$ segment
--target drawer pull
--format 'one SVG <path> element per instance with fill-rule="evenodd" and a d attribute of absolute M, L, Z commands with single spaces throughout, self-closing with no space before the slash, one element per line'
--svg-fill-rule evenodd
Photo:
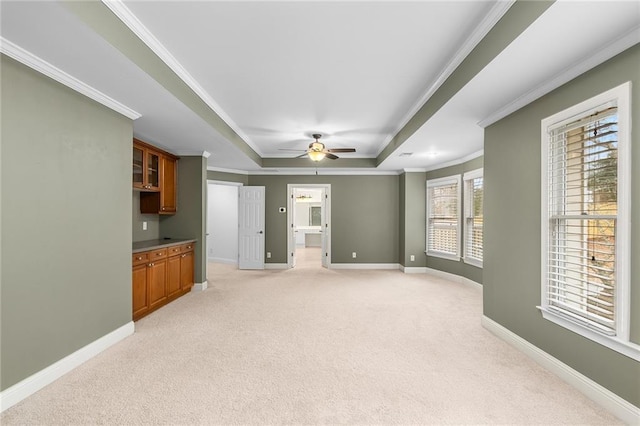
<path fill-rule="evenodd" d="M 156 253 L 156 256 L 161 256 L 164 254 L 162 253 Z"/>
<path fill-rule="evenodd" d="M 191 249 L 193 247 L 191 246 L 187 246 L 187 249 Z"/>
<path fill-rule="evenodd" d="M 137 257 L 137 260 L 143 260 L 143 257 Z"/>

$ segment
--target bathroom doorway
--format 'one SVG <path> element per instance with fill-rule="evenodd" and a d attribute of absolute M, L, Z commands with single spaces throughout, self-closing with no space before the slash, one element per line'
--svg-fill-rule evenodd
<path fill-rule="evenodd" d="M 330 245 L 330 203 L 331 197 L 330 184 L 288 184 L 288 233 L 287 237 L 289 257 L 287 265 L 289 268 L 300 267 L 329 267 L 331 258 Z"/>

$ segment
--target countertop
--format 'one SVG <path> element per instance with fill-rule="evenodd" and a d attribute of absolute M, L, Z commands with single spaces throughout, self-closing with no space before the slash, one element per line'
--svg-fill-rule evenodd
<path fill-rule="evenodd" d="M 194 239 L 154 239 L 150 240 L 135 242 L 133 242 L 132 247 L 132 253 L 134 253 L 152 250 L 159 248 L 167 247 L 179 244 L 189 243 L 197 241 Z"/>

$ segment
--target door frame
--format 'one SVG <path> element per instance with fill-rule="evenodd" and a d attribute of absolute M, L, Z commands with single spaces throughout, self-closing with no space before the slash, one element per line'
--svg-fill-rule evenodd
<path fill-rule="evenodd" d="M 324 226 L 322 228 L 322 233 L 323 247 L 325 247 L 325 254 L 322 259 L 322 267 L 331 268 L 331 184 L 301 184 L 287 184 L 287 227 L 286 231 L 287 247 L 287 268 L 290 269 L 294 267 L 294 260 L 292 255 L 295 251 L 295 238 L 293 218 L 293 209 L 295 208 L 294 189 L 303 188 L 324 189 L 326 197 L 323 204 L 324 206 L 323 216 L 325 220 Z"/>

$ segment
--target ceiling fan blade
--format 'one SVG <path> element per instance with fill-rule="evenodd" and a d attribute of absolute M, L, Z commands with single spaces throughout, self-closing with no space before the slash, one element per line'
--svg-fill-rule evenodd
<path fill-rule="evenodd" d="M 338 159 L 339 157 L 329 152 L 326 152 L 325 155 L 326 158 L 333 159 Z"/>
<path fill-rule="evenodd" d="M 301 149 L 279 149 L 278 150 L 283 151 L 296 152 L 300 152 L 305 151 L 307 150 Z"/>
<path fill-rule="evenodd" d="M 306 151 L 305 153 L 295 157 L 293 158 L 303 158 L 307 156 L 308 154 Z"/>
<path fill-rule="evenodd" d="M 328 152 L 337 153 L 343 153 L 352 152 L 356 152 L 356 149 L 354 148 L 337 148 L 333 149 L 329 149 L 327 150 Z"/>

